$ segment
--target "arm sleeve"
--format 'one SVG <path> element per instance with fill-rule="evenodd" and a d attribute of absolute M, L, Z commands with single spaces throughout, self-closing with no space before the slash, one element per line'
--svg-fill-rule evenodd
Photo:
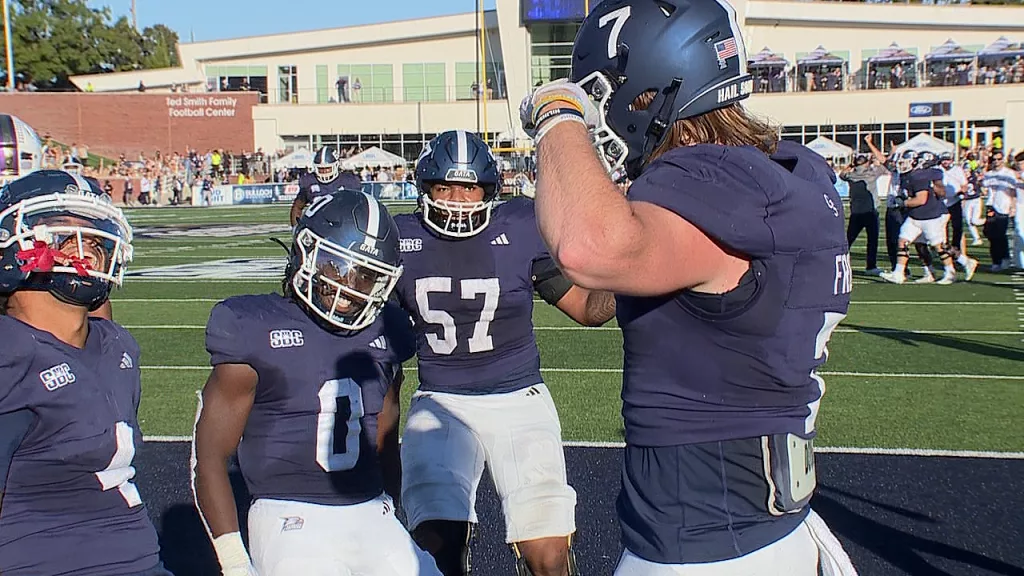
<path fill-rule="evenodd" d="M 678 149 L 657 160 L 628 190 L 628 200 L 650 203 L 671 211 L 703 231 L 707 236 L 736 251 L 757 258 L 770 256 L 774 250 L 774 236 L 767 222 L 769 198 L 757 181 L 754 169 L 744 170 L 728 158 L 730 152 L 720 147 L 709 147 L 708 151 Z"/>
<path fill-rule="evenodd" d="M 0 494 L 6 490 L 6 483 L 10 467 L 14 454 L 27 434 L 35 420 L 35 416 L 33 412 L 27 409 L 23 409 L 9 413 L 0 414 Z"/>
<path fill-rule="evenodd" d="M 216 366 L 220 364 L 250 364 L 249 347 L 245 344 L 256 335 L 245 333 L 242 320 L 237 313 L 225 302 L 220 302 L 212 309 L 206 330 L 206 348 L 211 358 L 211 365 Z"/>

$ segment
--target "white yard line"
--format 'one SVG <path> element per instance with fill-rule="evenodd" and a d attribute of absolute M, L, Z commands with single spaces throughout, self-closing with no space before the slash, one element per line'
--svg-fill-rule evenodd
<path fill-rule="evenodd" d="M 972 330 L 911 330 L 889 329 L 858 329 L 838 328 L 834 333 L 861 334 L 951 335 L 1024 335 L 1024 328 L 1020 331 Z M 550 326 L 536 326 L 534 331 L 602 332 L 619 332 L 619 327 Z M 198 330 L 205 329 L 205 325 L 185 325 L 168 324 L 164 325 L 124 325 L 124 328 L 139 330 Z M 180 299 L 179 302 L 216 301 L 212 299 Z"/>
<path fill-rule="evenodd" d="M 1024 380 L 1024 375 L 961 374 L 921 373 L 892 373 L 870 372 L 823 371 L 817 374 L 824 376 L 836 376 L 874 378 L 934 379 L 953 380 Z M 610 374 L 621 374 L 623 369 L 603 368 L 541 368 L 542 373 Z M 143 370 L 170 371 L 203 371 L 210 370 L 211 366 L 195 365 L 151 365 L 139 367 Z M 417 368 L 405 368 L 405 372 L 416 372 Z"/>
<path fill-rule="evenodd" d="M 846 447 L 815 446 L 815 452 L 825 454 L 879 455 L 894 456 L 939 457 L 974 458 L 1024 460 L 1024 452 L 1012 452 L 930 449 L 902 448 Z M 563 441 L 563 447 L 576 448 L 621 449 L 626 445 L 622 442 Z M 153 435 L 144 437 L 144 442 L 163 443 L 183 443 L 192 441 L 192 436 L 179 436 Z"/>

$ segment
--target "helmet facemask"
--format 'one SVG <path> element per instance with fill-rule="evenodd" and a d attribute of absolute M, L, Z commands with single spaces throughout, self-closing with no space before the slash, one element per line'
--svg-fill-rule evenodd
<path fill-rule="evenodd" d="M 315 164 L 314 167 L 315 175 L 318 181 L 322 183 L 329 183 L 335 179 L 338 175 L 340 170 L 339 169 L 338 163 L 330 163 L 326 164 Z"/>
<path fill-rule="evenodd" d="M 610 106 L 610 101 L 615 90 L 613 83 L 603 72 L 597 71 L 581 80 L 578 84 L 590 97 L 599 111 L 599 124 L 590 130 L 592 143 L 597 152 L 598 158 L 608 173 L 614 179 L 618 176 L 618 181 L 624 179 L 626 162 L 630 151 L 626 142 L 608 125 L 607 117 Z"/>
<path fill-rule="evenodd" d="M 423 220 L 430 229 L 445 237 L 456 238 L 467 238 L 477 235 L 487 227 L 489 223 L 494 202 L 493 195 L 484 190 L 483 200 L 471 202 L 433 199 L 430 189 L 435 184 L 447 184 L 445 183 L 428 184 L 429 189 L 421 193 L 421 204 L 423 212 Z M 466 183 L 466 187 L 474 185 Z"/>
<path fill-rule="evenodd" d="M 344 330 L 361 330 L 373 323 L 390 296 L 402 272 L 402 267 L 393 267 L 323 239 L 308 229 L 301 229 L 295 238 L 295 247 L 301 258 L 301 265 L 292 276 L 291 285 L 295 295 L 307 309 L 332 326 Z"/>

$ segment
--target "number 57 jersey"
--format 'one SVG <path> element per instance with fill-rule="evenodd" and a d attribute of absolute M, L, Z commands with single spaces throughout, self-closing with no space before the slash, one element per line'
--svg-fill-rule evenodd
<path fill-rule="evenodd" d="M 540 359 L 532 325 L 533 295 L 532 263 L 536 260 L 549 257 L 538 231 L 533 200 L 517 198 L 494 207 L 489 226 L 475 236 L 454 240 L 438 237 L 424 225 L 420 213 L 397 215 L 395 219 L 400 232 L 404 271 L 396 290 L 401 305 L 414 319 L 419 372 L 420 390 L 461 394 L 482 394 L 511 392 L 541 382 Z"/>
<path fill-rule="evenodd" d="M 325 505 L 350 505 L 376 498 L 384 491 L 377 454 L 377 415 L 402 362 L 412 356 L 412 335 L 407 316 L 393 307 L 386 307 L 372 326 L 346 337 L 321 329 L 294 301 L 275 294 L 231 297 L 212 308 L 205 337 L 212 364 L 245 364 L 254 368 L 259 378 L 253 404 L 237 451 L 240 468 L 253 499 L 267 498 Z"/>

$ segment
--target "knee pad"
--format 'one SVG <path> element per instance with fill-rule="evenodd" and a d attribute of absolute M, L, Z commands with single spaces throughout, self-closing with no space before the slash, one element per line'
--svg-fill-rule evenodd
<path fill-rule="evenodd" d="M 469 576 L 471 572 L 471 552 L 470 543 L 475 530 L 475 524 L 463 522 L 440 520 L 432 520 L 423 523 L 415 529 L 413 535 L 418 545 L 429 552 L 434 558 L 438 568 L 444 576 Z M 425 545 L 428 538 L 423 536 L 425 532 L 440 540 L 440 544 L 434 547 Z"/>
<path fill-rule="evenodd" d="M 506 495 L 502 503 L 503 512 L 506 520 L 507 539 L 514 542 L 532 540 L 575 532 L 575 510 L 577 495 L 571 487 L 559 478 L 552 477 L 548 479 L 514 491 Z"/>
<path fill-rule="evenodd" d="M 948 242 L 938 245 L 938 252 L 940 259 L 945 260 L 954 257 L 953 250 L 952 246 Z"/>
<path fill-rule="evenodd" d="M 521 553 L 517 544 L 513 542 L 510 546 L 515 556 L 516 562 L 516 572 L 517 576 L 533 576 L 528 566 L 525 556 Z M 574 534 L 571 534 L 566 537 L 568 541 L 567 546 L 567 560 L 568 576 L 579 576 L 573 546 Z"/>

